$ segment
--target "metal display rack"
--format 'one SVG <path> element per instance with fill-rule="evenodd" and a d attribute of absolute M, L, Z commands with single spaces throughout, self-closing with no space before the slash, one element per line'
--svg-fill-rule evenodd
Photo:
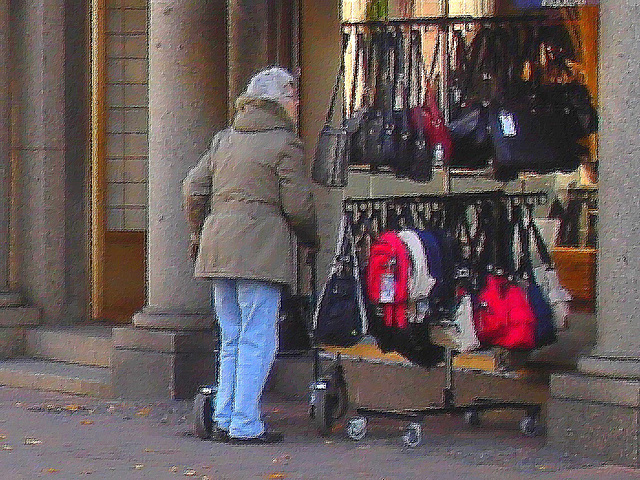
<path fill-rule="evenodd" d="M 429 225 L 447 228 L 455 223 L 451 216 L 452 211 L 468 213 L 478 209 L 485 202 L 498 202 L 507 207 L 518 205 L 529 208 L 546 203 L 547 197 L 545 192 L 520 193 L 508 193 L 499 190 L 486 192 L 432 195 L 401 196 L 372 198 L 348 198 L 343 201 L 343 212 L 352 223 L 356 253 L 362 260 L 361 265 L 365 265 L 368 249 L 372 242 L 384 231 L 397 228 L 424 228 Z M 417 409 L 387 410 L 359 406 L 355 409 L 357 416 L 348 420 L 347 433 L 350 438 L 360 441 L 366 434 L 368 418 L 382 417 L 400 420 L 409 422 L 403 436 L 404 445 L 415 448 L 421 441 L 421 423 L 426 417 L 445 414 L 452 415 L 462 415 L 466 423 L 473 425 L 479 424 L 481 413 L 492 410 L 503 410 L 507 409 L 522 410 L 525 414 L 520 423 L 520 429 L 525 435 L 534 436 L 538 431 L 541 405 L 536 403 L 509 401 L 484 398 L 474 398 L 472 402 L 467 404 L 456 404 L 453 361 L 454 350 L 451 346 L 445 345 L 445 383 L 442 390 L 442 401 L 440 405 Z M 466 260 L 473 261 L 473 251 L 468 251 Z"/>
<path fill-rule="evenodd" d="M 487 167 L 476 169 L 434 165 L 443 171 L 442 194 L 396 196 L 369 198 L 347 198 L 343 200 L 342 214 L 347 216 L 352 225 L 355 249 L 361 267 L 367 264 L 367 257 L 371 244 L 384 231 L 403 228 L 424 228 L 438 226 L 446 230 L 454 224 L 450 217 L 452 211 L 472 213 L 478 210 L 483 202 L 497 202 L 508 207 L 519 205 L 531 210 L 547 201 L 547 192 L 526 192 L 522 182 L 522 191 L 510 193 L 500 190 L 473 192 L 452 193 L 452 177 L 490 177 L 492 167 L 490 162 Z M 441 345 L 444 349 L 445 377 L 440 404 L 423 408 L 403 409 L 381 409 L 364 406 L 355 406 L 356 415 L 347 422 L 347 435 L 354 440 L 360 440 L 366 435 L 368 418 L 389 418 L 408 422 L 403 435 L 404 445 L 415 448 L 422 441 L 421 424 L 426 417 L 441 415 L 461 415 L 467 424 L 478 425 L 482 412 L 511 409 L 525 412 L 519 426 L 523 434 L 530 436 L 538 434 L 541 405 L 537 403 L 510 401 L 478 397 L 465 404 L 456 404 L 453 358 L 456 350 L 450 345 Z M 346 22 L 342 22 L 343 42 L 351 34 L 355 35 L 368 29 L 400 28 L 417 29 L 424 33 L 428 29 L 436 29 L 440 45 L 438 94 L 444 119 L 448 123 L 450 115 L 448 88 L 451 64 L 451 50 L 455 29 L 465 32 L 475 27 L 505 24 L 512 22 L 542 22 L 556 24 L 563 21 L 562 16 L 554 14 L 480 17 L 462 16 L 448 17 L 448 1 L 444 1 L 446 15 L 435 17 Z M 323 435 L 331 432 L 332 422 L 346 412 L 346 382 L 339 355 L 334 363 L 323 375 L 320 371 L 319 346 L 314 347 L 314 381 L 311 388 L 311 412 Z M 354 170 L 362 169 L 363 165 L 357 165 Z M 473 248 L 468 254 L 474 256 Z"/>
<path fill-rule="evenodd" d="M 443 16 L 425 17 L 420 17 L 408 19 L 392 19 L 369 21 L 349 21 L 341 23 L 344 38 L 348 39 L 351 34 L 373 29 L 396 28 L 420 29 L 425 32 L 429 29 L 437 29 L 438 41 L 444 47 L 440 49 L 439 68 L 439 88 L 438 95 L 445 122 L 450 122 L 450 111 L 449 98 L 447 90 L 451 73 L 451 52 L 454 30 L 465 32 L 482 26 L 499 25 L 505 25 L 511 23 L 543 23 L 547 25 L 556 25 L 566 22 L 566 18 L 561 14 L 551 10 L 543 14 L 506 15 L 481 17 L 463 16 L 448 16 L 448 1 L 444 1 L 445 12 Z M 452 191 L 451 180 L 456 177 L 469 177 L 490 178 L 493 170 L 490 159 L 488 165 L 482 168 L 461 168 L 435 163 L 434 168 L 443 170 L 443 192 L 448 193 Z M 349 166 L 355 170 L 361 170 L 360 165 Z M 381 173 L 388 171 L 383 167 L 376 170 Z M 343 104 L 343 117 L 345 112 Z"/>

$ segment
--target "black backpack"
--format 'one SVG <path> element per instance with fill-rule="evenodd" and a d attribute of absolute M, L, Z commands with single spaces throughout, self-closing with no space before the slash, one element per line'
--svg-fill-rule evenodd
<path fill-rule="evenodd" d="M 367 324 L 359 269 L 353 243 L 350 223 L 347 218 L 343 216 L 336 253 L 331 270 L 320 296 L 314 317 L 315 335 L 316 343 L 347 347 L 356 344 L 366 332 Z"/>

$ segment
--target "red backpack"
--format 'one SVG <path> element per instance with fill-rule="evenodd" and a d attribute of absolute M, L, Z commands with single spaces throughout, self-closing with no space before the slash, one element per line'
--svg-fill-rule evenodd
<path fill-rule="evenodd" d="M 478 295 L 475 307 L 474 320 L 476 327 L 477 337 L 483 345 L 501 346 L 509 349 L 517 349 L 526 350 L 535 348 L 535 337 L 536 317 L 530 305 L 525 292 L 521 287 L 502 276 L 488 275 L 485 286 Z"/>
<path fill-rule="evenodd" d="M 410 262 L 409 254 L 407 248 L 394 231 L 384 233 L 372 244 L 366 274 L 368 297 L 374 303 L 381 304 L 383 308 L 385 326 L 403 328 L 407 326 L 406 310 L 408 297 L 408 285 Z"/>

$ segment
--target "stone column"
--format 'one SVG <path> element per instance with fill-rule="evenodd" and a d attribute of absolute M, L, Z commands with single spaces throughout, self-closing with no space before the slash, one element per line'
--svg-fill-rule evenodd
<path fill-rule="evenodd" d="M 0 0 L 0 306 L 5 306 L 12 301 L 9 294 L 9 247 L 10 243 L 9 220 L 10 192 L 10 111 L 9 78 L 10 59 L 9 54 L 9 0 Z M 16 302 L 20 299 L 12 299 Z"/>
<path fill-rule="evenodd" d="M 11 189 L 11 108 L 10 81 L 12 69 L 10 51 L 10 13 L 9 0 L 0 0 L 0 357 L 8 357 L 24 353 L 25 326 L 37 324 L 38 318 L 38 313 L 36 309 L 24 307 L 20 293 L 11 291 L 10 285 L 9 259 L 11 242 L 10 219 Z"/>
<path fill-rule="evenodd" d="M 233 112 L 235 99 L 243 92 L 250 78 L 261 69 L 268 66 L 275 52 L 269 52 L 270 39 L 269 10 L 269 0 L 230 0 L 228 10 L 229 47 L 228 53 L 229 57 L 229 111 Z"/>
<path fill-rule="evenodd" d="M 221 0 L 150 0 L 149 48 L 149 216 L 147 306 L 133 317 L 133 328 L 114 329 L 115 353 L 113 365 L 115 391 L 122 397 L 186 398 L 192 396 L 197 385 L 213 376 L 215 340 L 213 336 L 208 282 L 193 279 L 193 265 L 188 256 L 188 233 L 186 219 L 182 210 L 181 184 L 188 171 L 206 150 L 215 131 L 224 126 L 226 119 L 226 55 L 225 2 Z"/>
<path fill-rule="evenodd" d="M 549 407 L 549 442 L 571 451 L 597 454 L 608 460 L 634 466 L 640 466 L 638 440 L 640 419 L 640 236 L 637 228 L 640 223 L 640 137 L 637 132 L 640 115 L 640 33 L 635 23 L 640 14 L 640 4 L 623 0 L 601 0 L 600 5 L 601 17 L 600 49 L 599 219 L 598 296 L 597 321 L 598 325 L 597 344 L 592 353 L 580 359 L 577 374 L 553 376 L 551 380 L 551 401 Z"/>

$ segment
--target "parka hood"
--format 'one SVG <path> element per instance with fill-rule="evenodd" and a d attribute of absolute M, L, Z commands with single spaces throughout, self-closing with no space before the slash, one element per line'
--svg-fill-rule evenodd
<path fill-rule="evenodd" d="M 236 101 L 236 108 L 237 112 L 234 118 L 233 125 L 234 130 L 239 131 L 251 132 L 264 131 L 276 129 L 284 129 L 294 131 L 294 126 L 292 120 L 282 105 L 276 101 L 264 98 L 247 96 L 240 96 Z"/>

